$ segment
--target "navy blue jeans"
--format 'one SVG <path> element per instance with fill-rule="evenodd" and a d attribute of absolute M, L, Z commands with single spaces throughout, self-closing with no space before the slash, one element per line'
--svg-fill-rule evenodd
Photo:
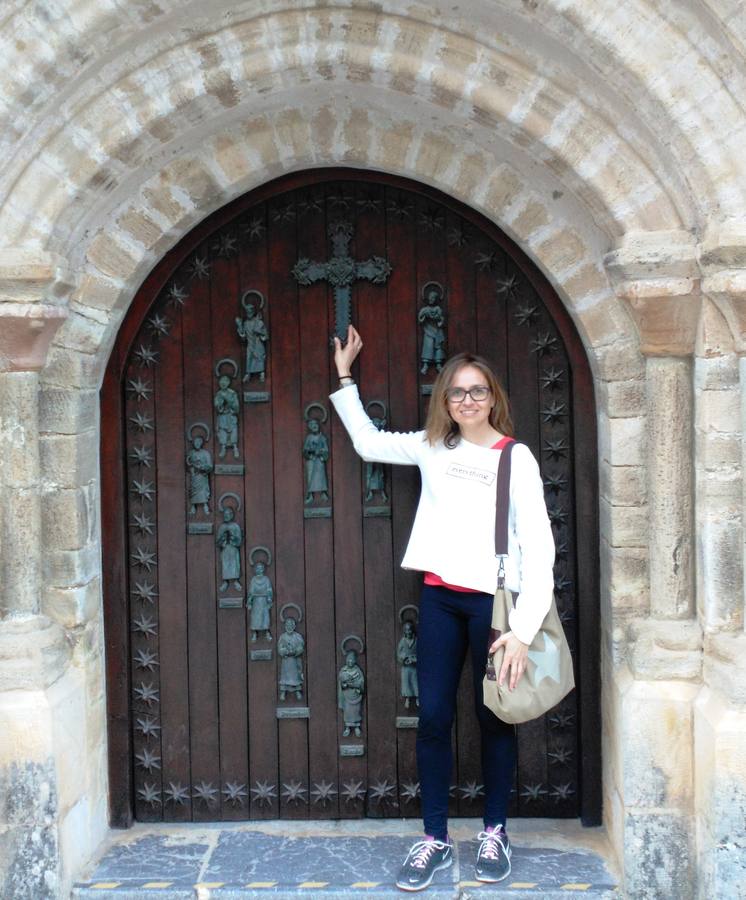
<path fill-rule="evenodd" d="M 515 729 L 497 718 L 483 703 L 482 685 L 490 630 L 493 597 L 489 594 L 458 592 L 443 587 L 424 585 L 420 600 L 417 651 L 417 665 L 420 707 L 417 740 L 417 759 L 425 833 L 443 841 L 447 834 L 447 813 L 453 761 L 451 734 L 456 708 L 457 690 L 468 646 L 471 652 L 476 710 L 481 732 L 481 753 L 485 796 L 484 827 L 505 824 L 515 765 Z"/>

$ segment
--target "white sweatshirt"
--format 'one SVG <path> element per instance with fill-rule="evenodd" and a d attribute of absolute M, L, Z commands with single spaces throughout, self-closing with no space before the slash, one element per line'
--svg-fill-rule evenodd
<path fill-rule="evenodd" d="M 329 395 L 359 455 L 366 461 L 418 465 L 423 483 L 418 508 L 401 567 L 437 574 L 444 582 L 492 594 L 496 590 L 498 562 L 494 550 L 494 537 L 497 470 L 501 451 L 477 445 L 462 439 L 454 449 L 447 449 L 442 441 L 431 447 L 423 431 L 403 433 L 379 431 L 365 412 L 355 384 Z M 530 644 L 549 609 L 554 585 L 553 570 L 555 547 L 544 498 L 543 485 L 536 460 L 526 445 L 518 445 L 512 450 L 510 492 L 508 556 L 505 560 L 505 585 L 520 596 L 509 618 L 511 630 L 522 642 Z"/>

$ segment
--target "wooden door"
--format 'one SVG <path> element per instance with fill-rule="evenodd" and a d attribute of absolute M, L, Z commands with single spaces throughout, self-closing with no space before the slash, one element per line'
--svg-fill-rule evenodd
<path fill-rule="evenodd" d="M 399 568 L 418 498 L 418 472 L 404 467 L 372 467 L 360 462 L 329 405 L 328 394 L 336 387 L 329 336 L 345 322 L 345 303 L 366 341 L 358 376 L 363 401 L 388 429 L 407 430 L 421 426 L 440 357 L 467 348 L 490 358 L 509 391 L 518 435 L 540 459 L 558 549 L 555 591 L 576 659 L 579 688 L 549 715 L 518 729 L 519 759 L 511 815 L 599 818 L 596 541 L 594 404 L 588 370 L 577 335 L 552 290 L 515 246 L 482 218 L 432 190 L 399 179 L 339 169 L 286 178 L 231 205 L 200 226 L 161 262 L 140 290 L 119 335 L 102 391 L 102 454 L 113 821 L 189 821 L 420 815 L 415 756 L 416 700 L 399 649 L 406 621 L 416 624 L 420 575 Z M 451 813 L 479 815 L 482 789 L 470 674 L 466 671 L 459 703 Z"/>

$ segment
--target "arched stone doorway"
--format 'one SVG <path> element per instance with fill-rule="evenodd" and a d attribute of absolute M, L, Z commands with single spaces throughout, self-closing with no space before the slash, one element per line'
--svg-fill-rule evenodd
<path fill-rule="evenodd" d="M 437 294 L 447 352 L 472 348 L 492 359 L 510 392 L 518 434 L 540 458 L 559 550 L 555 586 L 577 660 L 578 690 L 552 715 L 521 728 L 513 815 L 578 816 L 590 824 L 600 820 L 600 746 L 598 658 L 598 556 L 595 417 L 590 371 L 576 331 L 554 291 L 520 250 L 483 217 L 431 188 L 399 178 L 346 169 L 317 171 L 282 178 L 232 203 L 195 228 L 146 278 L 120 330 L 102 388 L 102 499 L 108 670 L 110 775 L 112 820 L 190 820 L 418 815 L 413 721 L 416 708 L 401 701 L 396 653 L 403 619 L 415 615 L 418 578 L 397 568 L 418 492 L 415 473 L 390 470 L 371 482 L 331 418 L 320 426 L 331 452 L 326 464 L 328 500 L 304 480 L 305 418 L 323 417 L 331 382 L 328 337 L 335 325 L 335 299 L 329 277 L 307 285 L 305 261 L 385 259 L 362 268 L 351 292 L 353 316 L 366 337 L 360 390 L 395 430 L 416 427 L 423 415 L 435 370 L 423 352 L 423 295 L 428 284 Z M 336 701 L 342 644 L 357 635 L 367 684 L 361 735 L 343 735 L 344 722 Z M 479 767 L 469 714 L 459 717 L 452 814 L 473 815 L 479 811 Z M 277 639 L 283 619 L 293 616 L 304 639 L 301 688 L 281 691 Z M 268 629 L 245 608 L 257 563 L 265 560 L 274 595 Z M 246 334 L 253 329 L 266 353 L 247 354 Z M 461 708 L 471 703 L 466 678 Z"/>

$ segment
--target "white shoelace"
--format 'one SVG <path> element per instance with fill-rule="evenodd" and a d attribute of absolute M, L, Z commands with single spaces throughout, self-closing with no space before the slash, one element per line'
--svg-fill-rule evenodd
<path fill-rule="evenodd" d="M 504 833 L 496 830 L 491 832 L 481 831 L 476 838 L 481 841 L 478 856 L 489 860 L 495 860 L 499 858 L 499 853 L 498 846 L 507 855 L 506 847 L 503 839 Z"/>
<path fill-rule="evenodd" d="M 424 840 L 414 844 L 410 850 L 409 854 L 410 860 L 409 865 L 414 868 L 424 869 L 426 866 L 433 851 L 445 849 L 448 845 L 443 842 L 435 840 Z"/>

